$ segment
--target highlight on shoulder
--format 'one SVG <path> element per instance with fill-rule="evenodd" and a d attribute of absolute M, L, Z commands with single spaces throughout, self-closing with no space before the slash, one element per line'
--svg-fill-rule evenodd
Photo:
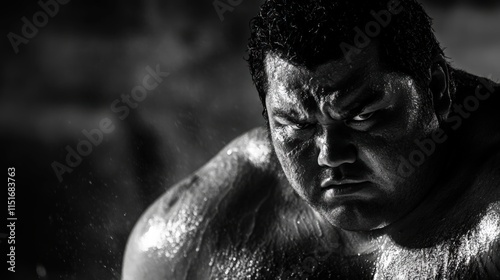
<path fill-rule="evenodd" d="M 123 279 L 172 279 L 186 275 L 192 266 L 190 255 L 194 252 L 199 252 L 206 239 L 211 239 L 212 228 L 216 226 L 221 219 L 227 218 L 227 212 L 232 211 L 234 215 L 238 215 L 254 207 L 254 205 L 248 205 L 235 210 L 230 205 L 242 200 L 253 200 L 247 195 L 260 196 L 259 192 L 248 192 L 253 185 L 262 186 L 262 182 L 273 182 L 265 178 L 273 176 L 274 165 L 271 145 L 265 128 L 256 128 L 235 139 L 218 153 L 215 157 L 197 171 L 171 188 L 151 205 L 137 223 L 129 239 L 124 260 Z"/>

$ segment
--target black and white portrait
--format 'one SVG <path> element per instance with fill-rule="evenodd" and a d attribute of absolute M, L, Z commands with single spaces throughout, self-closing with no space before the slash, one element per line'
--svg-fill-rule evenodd
<path fill-rule="evenodd" d="M 5 3 L 2 19 L 0 122 L 4 178 L 2 227 L 0 237 L 4 279 L 81 280 L 274 279 L 500 279 L 500 17 L 500 1 L 335 0 L 185 0 L 84 1 L 78 0 L 42 0 Z"/>

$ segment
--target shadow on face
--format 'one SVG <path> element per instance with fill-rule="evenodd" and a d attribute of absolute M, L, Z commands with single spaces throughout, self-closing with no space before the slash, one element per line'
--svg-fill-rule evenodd
<path fill-rule="evenodd" d="M 400 173 L 402 161 L 415 149 L 414 140 L 427 137 L 440 127 L 428 92 L 421 91 L 412 77 L 389 69 L 380 61 L 377 47 L 372 45 L 350 62 L 343 59 L 330 61 L 311 69 L 291 63 L 273 54 L 268 54 L 265 61 L 268 86 L 266 101 L 271 137 L 275 151 L 290 184 L 299 195 L 333 224 L 343 229 L 365 231 L 384 227 L 406 214 L 422 200 L 436 176 L 432 170 L 437 163 L 434 156 L 430 157 L 410 175 Z"/>

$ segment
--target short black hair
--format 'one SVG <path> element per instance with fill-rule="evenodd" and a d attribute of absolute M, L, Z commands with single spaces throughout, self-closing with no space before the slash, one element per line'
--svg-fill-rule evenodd
<path fill-rule="evenodd" d="M 433 32 L 431 20 L 419 3 L 414 0 L 372 0 L 368 1 L 352 0 L 267 0 L 261 7 L 260 13 L 250 21 L 251 34 L 247 50 L 247 59 L 252 77 L 264 108 L 263 114 L 267 121 L 265 101 L 267 89 L 267 79 L 264 62 L 266 55 L 271 53 L 296 65 L 311 68 L 330 60 L 343 58 L 344 52 L 340 47 L 343 42 L 354 46 L 355 28 L 363 30 L 368 23 L 376 20 L 370 12 L 377 12 L 388 9 L 388 5 L 391 1 L 400 8 L 400 12 L 392 14 L 389 24 L 380 28 L 380 33 L 372 38 L 379 43 L 382 61 L 392 69 L 410 75 L 421 86 L 429 77 L 429 69 L 437 55 L 445 56 Z"/>

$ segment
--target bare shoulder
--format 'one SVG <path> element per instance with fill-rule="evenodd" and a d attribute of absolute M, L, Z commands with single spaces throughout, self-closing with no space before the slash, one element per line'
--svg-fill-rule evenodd
<path fill-rule="evenodd" d="M 308 206 L 289 186 L 274 155 L 265 129 L 259 128 L 248 132 L 233 141 L 203 167 L 176 185 L 158 199 L 138 221 L 128 241 L 123 268 L 123 279 L 274 279 L 309 265 L 304 259 L 331 263 L 326 271 L 318 270 L 313 273 L 334 273 L 332 262 L 343 249 L 343 242 L 337 230 Z"/>
<path fill-rule="evenodd" d="M 251 226 L 251 221 L 245 218 L 256 211 L 269 198 L 275 184 L 275 174 L 276 162 L 273 162 L 271 146 L 265 128 L 257 128 L 244 134 L 233 141 L 203 167 L 171 188 L 151 205 L 137 223 L 129 239 L 125 255 L 123 270 L 123 279 L 183 279 L 189 275 L 188 279 L 200 277 L 206 272 L 196 268 L 198 259 L 207 259 L 202 254 L 209 254 L 207 246 L 214 247 L 218 244 L 210 244 L 209 240 L 220 240 L 214 236 L 233 218 L 235 224 L 246 223 L 243 227 L 228 228 L 223 230 L 234 231 L 230 236 L 242 235 L 243 239 L 252 229 L 246 227 Z"/>

